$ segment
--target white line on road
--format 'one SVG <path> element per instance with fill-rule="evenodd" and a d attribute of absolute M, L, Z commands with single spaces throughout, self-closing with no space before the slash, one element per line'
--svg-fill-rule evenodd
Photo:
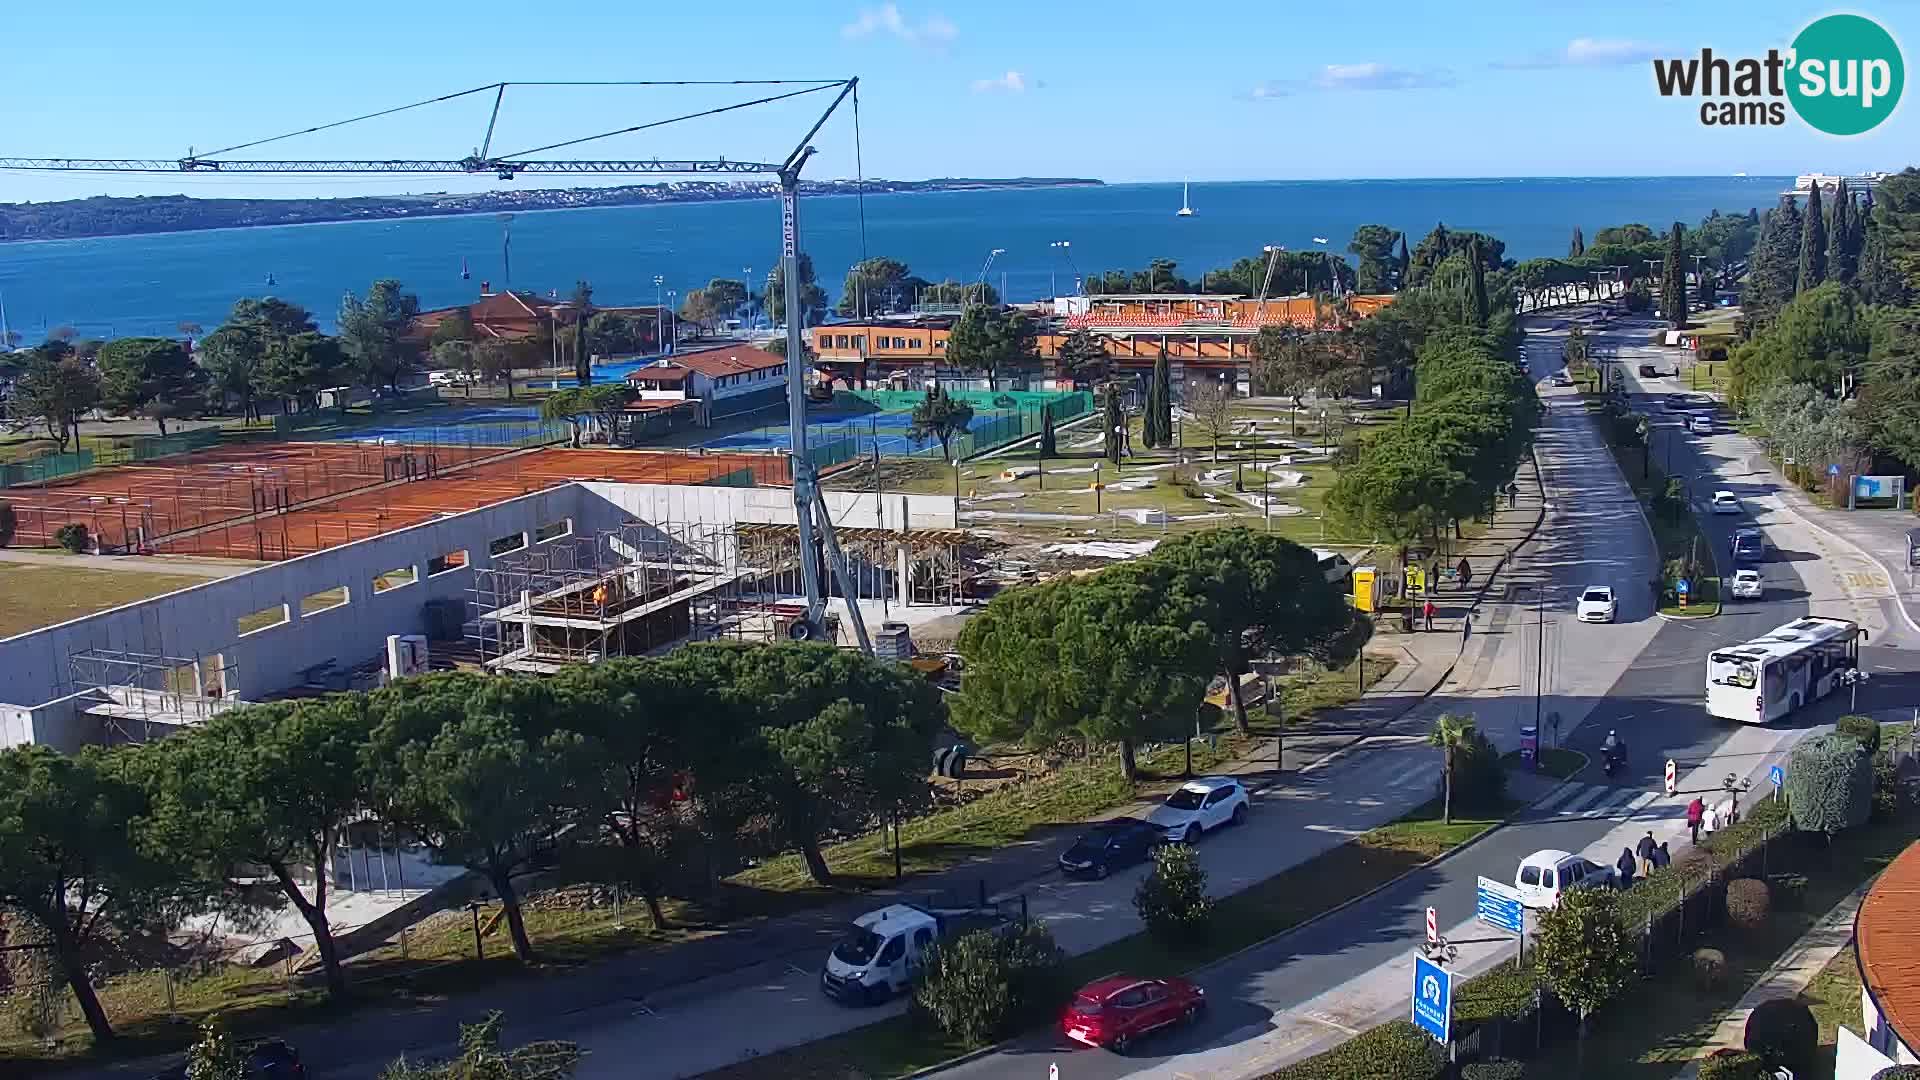
<path fill-rule="evenodd" d="M 1570 803 L 1559 811 L 1559 816 L 1566 816 L 1576 814 L 1591 806 L 1606 796 L 1611 789 L 1603 786 L 1593 786 L 1582 797 Z"/>

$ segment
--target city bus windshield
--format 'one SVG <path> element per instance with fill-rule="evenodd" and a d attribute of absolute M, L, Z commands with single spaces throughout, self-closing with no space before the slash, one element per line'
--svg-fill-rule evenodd
<path fill-rule="evenodd" d="M 1756 688 L 1758 681 L 1758 666 L 1755 661 L 1724 653 L 1715 653 L 1710 656 L 1709 682 L 1713 684 L 1748 689 Z"/>

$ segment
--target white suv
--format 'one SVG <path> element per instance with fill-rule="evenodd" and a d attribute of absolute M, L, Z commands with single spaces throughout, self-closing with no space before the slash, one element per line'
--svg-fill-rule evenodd
<path fill-rule="evenodd" d="M 1250 801 L 1247 791 L 1238 780 L 1228 777 L 1207 777 L 1185 783 L 1169 795 L 1166 800 L 1147 815 L 1146 821 L 1163 830 L 1169 842 L 1194 842 L 1203 833 L 1219 827 L 1244 821 Z"/>
<path fill-rule="evenodd" d="M 1731 584 L 1731 594 L 1736 599 L 1744 599 L 1759 600 L 1763 598 L 1764 586 L 1760 573 L 1753 569 L 1738 569 L 1733 576 Z"/>

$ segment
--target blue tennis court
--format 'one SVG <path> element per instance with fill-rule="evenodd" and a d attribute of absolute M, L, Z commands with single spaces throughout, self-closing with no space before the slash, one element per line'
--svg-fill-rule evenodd
<path fill-rule="evenodd" d="M 397 418 L 390 423 L 315 431 L 304 436 L 311 439 L 381 443 L 507 445 L 535 434 L 543 426 L 537 406 L 501 406 L 477 409 L 462 409 L 455 413 L 436 410 L 411 418 Z"/>
<path fill-rule="evenodd" d="M 889 456 L 938 455 L 940 446 L 937 439 L 915 440 L 909 434 L 913 420 L 910 412 L 880 412 L 858 413 L 811 410 L 808 437 L 810 447 L 817 452 L 833 446 L 832 460 L 839 461 L 876 452 Z M 777 424 L 761 427 L 708 441 L 702 445 L 711 450 L 789 451 L 792 445 L 790 424 Z M 991 414 L 976 414 L 969 423 L 969 431 L 977 432 L 991 425 L 997 418 Z"/>

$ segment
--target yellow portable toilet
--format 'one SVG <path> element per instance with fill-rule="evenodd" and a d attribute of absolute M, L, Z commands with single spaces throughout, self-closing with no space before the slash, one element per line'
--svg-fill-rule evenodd
<path fill-rule="evenodd" d="M 1378 572 L 1376 567 L 1369 565 L 1354 568 L 1352 573 L 1353 589 L 1351 600 L 1355 608 L 1362 612 L 1371 613 L 1376 610 L 1376 583 Z"/>

